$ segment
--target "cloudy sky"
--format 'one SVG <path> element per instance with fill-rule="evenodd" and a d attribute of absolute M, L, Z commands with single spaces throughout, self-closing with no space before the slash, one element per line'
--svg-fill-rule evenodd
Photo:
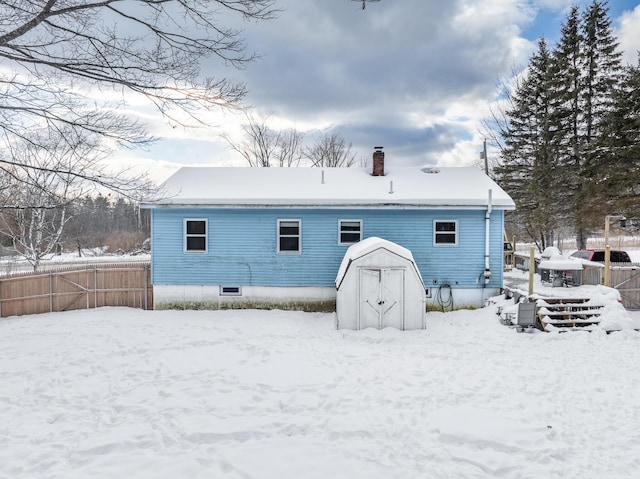
<path fill-rule="evenodd" d="M 351 144 L 358 158 L 369 159 L 374 146 L 384 145 L 388 164 L 458 166 L 478 165 L 483 139 L 481 120 L 487 116 L 499 90 L 498 85 L 516 70 L 525 67 L 539 37 L 544 36 L 551 45 L 557 40 L 569 5 L 587 6 L 592 0 L 384 0 L 368 3 L 364 11 L 360 2 L 351 0 L 276 0 L 283 13 L 270 23 L 241 23 L 248 48 L 260 53 L 262 57 L 241 71 L 215 63 L 203 64 L 203 76 L 223 76 L 245 82 L 250 90 L 247 100 L 255 115 L 267 118 L 273 128 L 292 127 L 305 132 L 308 142 L 328 131 L 337 131 Z M 227 146 L 221 135 L 239 136 L 243 116 L 236 113 L 221 113 L 211 128 L 192 130 L 170 127 L 151 114 L 149 123 L 160 140 L 148 150 L 118 154 L 121 160 L 150 171 L 153 178 L 161 181 L 183 165 L 246 166 L 241 157 Z M 610 16 L 626 62 L 635 63 L 640 45 L 640 0 L 609 0 Z M 237 19 L 223 19 L 234 25 L 239 24 Z"/>

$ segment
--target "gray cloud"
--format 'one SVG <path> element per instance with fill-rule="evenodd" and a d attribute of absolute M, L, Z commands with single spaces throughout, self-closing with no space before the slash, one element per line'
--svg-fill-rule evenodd
<path fill-rule="evenodd" d="M 524 58 L 515 58 L 508 32 L 514 29 L 509 25 L 487 27 L 481 24 L 476 27 L 460 21 L 455 25 L 456 17 L 464 14 L 462 2 L 384 1 L 372 4 L 362 12 L 354 1 L 336 0 L 319 2 L 310 0 L 289 0 L 281 2 L 285 10 L 279 19 L 247 31 L 248 43 L 258 45 L 265 57 L 248 67 L 244 73 L 251 90 L 250 101 L 258 106 L 295 116 L 335 114 L 336 104 L 342 109 L 373 109 L 375 105 L 387 103 L 410 108 L 414 105 L 427 106 L 437 115 L 446 107 L 447 99 L 474 91 L 478 94 L 489 94 L 496 79 Z"/>
<path fill-rule="evenodd" d="M 239 72 L 212 62 L 203 66 L 203 75 L 232 77 L 247 84 L 250 91 L 248 101 L 259 114 L 286 120 L 311 132 L 329 129 L 338 130 L 361 158 L 369 158 L 373 146 L 383 144 L 389 157 L 402 164 L 476 164 L 482 140 L 479 122 L 495 98 L 498 83 L 526 65 L 538 38 L 525 38 L 522 31 L 533 32 L 536 20 L 551 15 L 564 15 L 558 9 L 565 8 L 569 0 L 381 0 L 361 10 L 359 3 L 348 0 L 280 0 L 277 5 L 284 10 L 278 19 L 265 23 L 243 23 L 231 18 L 242 29 L 249 48 L 257 50 L 263 57 Z M 234 164 L 233 153 L 223 143 L 213 140 L 193 147 L 192 156 L 217 164 Z M 214 135 L 233 125 L 226 123 L 216 129 Z"/>

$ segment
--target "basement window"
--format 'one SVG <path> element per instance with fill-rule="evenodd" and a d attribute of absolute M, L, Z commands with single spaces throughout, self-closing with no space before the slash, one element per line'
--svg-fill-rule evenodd
<path fill-rule="evenodd" d="M 458 246 L 458 224 L 457 220 L 434 220 L 434 246 Z"/>
<path fill-rule="evenodd" d="M 207 219 L 184 219 L 184 253 L 207 253 Z"/>
<path fill-rule="evenodd" d="M 220 286 L 220 296 L 241 296 L 242 294 L 241 287 L 239 286 Z"/>

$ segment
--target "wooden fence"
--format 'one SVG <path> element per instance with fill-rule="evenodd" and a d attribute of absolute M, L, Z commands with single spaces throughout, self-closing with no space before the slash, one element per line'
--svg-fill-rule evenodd
<path fill-rule="evenodd" d="M 153 309 L 153 290 L 150 280 L 150 263 L 120 263 L 77 266 L 48 271 L 17 274 L 0 278 L 0 317 L 93 308 L 105 306 L 124 306 L 145 309 Z"/>
<path fill-rule="evenodd" d="M 625 308 L 632 310 L 640 310 L 640 268 L 638 264 L 634 267 L 619 267 L 621 268 L 611 270 L 611 285 L 619 291 Z"/>

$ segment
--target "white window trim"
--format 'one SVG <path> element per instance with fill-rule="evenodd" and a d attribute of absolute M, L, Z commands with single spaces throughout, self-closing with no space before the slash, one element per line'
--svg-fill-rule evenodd
<path fill-rule="evenodd" d="M 438 219 L 433 221 L 433 247 L 454 247 L 458 246 L 459 240 L 459 224 L 458 220 L 448 219 Z M 438 234 L 451 234 L 451 232 L 436 232 L 436 223 L 455 223 L 455 243 L 437 243 L 436 238 Z"/>
<path fill-rule="evenodd" d="M 277 242 L 276 249 L 278 254 L 283 254 L 285 255 L 290 254 L 297 255 L 302 253 L 302 220 L 298 218 L 283 218 L 281 219 L 277 219 L 277 232 Z M 280 226 L 282 222 L 298 222 L 298 250 L 292 251 L 286 250 L 284 251 L 280 250 L 280 241 L 281 237 L 280 232 Z M 286 237 L 292 237 L 294 236 L 288 235 L 283 236 Z"/>
<path fill-rule="evenodd" d="M 206 254 L 208 251 L 208 222 L 207 218 L 183 218 L 183 252 L 186 254 Z M 205 225 L 205 231 L 204 236 L 205 240 L 205 250 L 187 250 L 187 238 L 190 236 L 196 237 L 200 237 L 204 235 L 188 235 L 187 232 L 187 222 L 192 221 L 204 221 Z"/>
<path fill-rule="evenodd" d="M 356 243 L 362 240 L 363 236 L 363 220 L 359 219 L 338 219 L 338 245 L 351 245 Z M 341 238 L 342 236 L 342 222 L 350 222 L 359 223 L 360 226 L 359 237 L 358 241 L 354 242 L 342 242 Z"/>

